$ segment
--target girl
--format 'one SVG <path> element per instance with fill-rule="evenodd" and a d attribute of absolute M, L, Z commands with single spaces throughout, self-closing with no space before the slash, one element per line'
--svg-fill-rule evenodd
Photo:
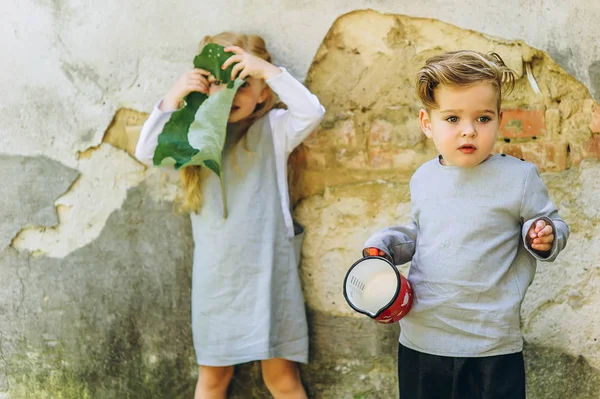
<path fill-rule="evenodd" d="M 205 168 L 187 166 L 181 170 L 181 209 L 190 212 L 195 247 L 192 286 L 192 331 L 199 372 L 195 399 L 224 398 L 236 364 L 260 360 L 265 384 L 275 398 L 307 398 L 295 363 L 308 361 L 308 340 L 306 316 L 297 267 L 299 255 L 294 246 L 294 225 L 291 217 L 287 181 L 287 157 L 318 126 L 325 113 L 318 99 L 284 69 L 273 65 L 261 37 L 226 32 L 203 40 L 200 48 L 211 42 L 224 46 L 226 52 L 235 53 L 222 65 L 224 69 L 236 62 L 231 78 L 246 78 L 246 82 L 237 92 L 231 109 L 223 158 L 223 169 L 229 217 L 223 219 L 220 181 L 216 175 Z M 194 91 L 213 94 L 224 88 L 207 70 L 195 69 L 183 74 L 174 84 L 163 100 L 159 102 L 144 125 L 135 152 L 137 159 L 151 164 L 159 135 L 172 112 L 180 107 L 185 96 Z M 276 94 L 288 109 L 275 109 Z"/>

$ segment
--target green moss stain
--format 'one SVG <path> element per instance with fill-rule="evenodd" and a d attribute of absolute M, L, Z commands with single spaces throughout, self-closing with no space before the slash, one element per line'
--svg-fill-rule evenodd
<path fill-rule="evenodd" d="M 189 398 L 193 396 L 196 379 L 192 345 L 169 332 L 161 335 L 161 341 L 153 345 L 144 340 L 144 335 L 140 332 L 136 318 L 131 314 L 126 318 L 116 321 L 111 325 L 105 338 L 95 346 L 82 342 L 79 353 L 68 353 L 63 345 L 57 345 L 40 350 L 32 347 L 23 341 L 19 345 L 18 354 L 8 359 L 9 395 L 10 399 L 71 399 L 104 398 L 134 399 L 139 398 Z"/>
<path fill-rule="evenodd" d="M 526 344 L 524 350 L 526 369 L 527 393 L 529 399 L 563 399 L 567 398 L 578 399 L 597 399 L 600 388 L 600 372 L 589 364 L 582 356 L 573 356 L 560 351 L 559 349 L 536 345 Z"/>

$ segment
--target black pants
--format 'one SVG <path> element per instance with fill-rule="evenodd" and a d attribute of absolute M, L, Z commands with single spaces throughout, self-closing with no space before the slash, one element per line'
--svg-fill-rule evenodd
<path fill-rule="evenodd" d="M 486 357 L 474 357 L 468 358 L 431 355 L 415 351 L 400 345 L 398 356 L 398 371 L 400 399 L 525 399 L 525 376 L 523 356 L 522 352 L 512 354 Z"/>

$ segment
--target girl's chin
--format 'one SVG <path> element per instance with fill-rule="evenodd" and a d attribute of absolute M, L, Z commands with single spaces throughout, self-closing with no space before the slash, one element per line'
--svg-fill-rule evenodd
<path fill-rule="evenodd" d="M 245 115 L 241 114 L 238 112 L 232 112 L 229 117 L 228 122 L 229 123 L 235 123 L 240 122 L 247 118 L 251 114 Z"/>

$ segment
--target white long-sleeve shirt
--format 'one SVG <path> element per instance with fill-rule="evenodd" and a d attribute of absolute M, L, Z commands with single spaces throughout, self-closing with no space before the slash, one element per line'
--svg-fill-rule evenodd
<path fill-rule="evenodd" d="M 276 161 L 278 187 L 285 221 L 289 237 L 294 235 L 293 221 L 290 210 L 289 195 L 287 180 L 287 159 L 291 152 L 318 126 L 324 115 L 325 110 L 316 96 L 287 72 L 284 67 L 282 73 L 266 81 L 282 102 L 286 104 L 288 109 L 274 109 L 269 112 L 268 116 L 273 134 L 274 149 Z M 160 101 L 155 107 L 143 126 L 135 151 L 136 158 L 147 165 L 151 165 L 155 150 L 158 144 L 158 137 L 173 112 L 164 112 L 159 109 Z"/>

